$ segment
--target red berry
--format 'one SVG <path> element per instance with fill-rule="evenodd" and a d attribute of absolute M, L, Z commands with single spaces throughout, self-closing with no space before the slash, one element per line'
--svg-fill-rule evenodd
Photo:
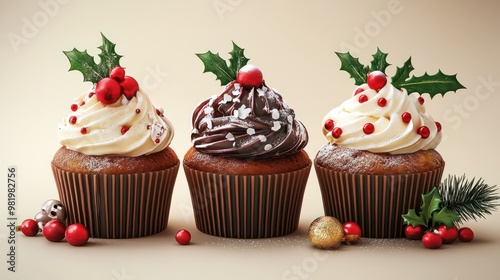
<path fill-rule="evenodd" d="M 387 105 L 387 101 L 386 99 L 382 97 L 383 98 L 379 98 L 377 103 L 379 103 L 377 104 L 381 107 L 385 107 Z"/>
<path fill-rule="evenodd" d="M 342 130 L 340 127 L 334 127 L 332 130 L 332 136 L 337 139 L 337 138 L 341 137 L 343 131 Z"/>
<path fill-rule="evenodd" d="M 80 133 L 83 134 L 87 134 L 88 130 L 87 132 L 87 128 L 83 127 L 80 129 Z"/>
<path fill-rule="evenodd" d="M 430 135 L 430 131 L 428 127 L 426 126 L 422 126 L 418 128 L 417 133 L 422 136 L 421 137 L 425 139 L 429 137 Z"/>
<path fill-rule="evenodd" d="M 138 108 L 135 110 L 136 114 L 138 114 L 142 111 Z"/>
<path fill-rule="evenodd" d="M 458 230 L 455 225 L 450 226 L 452 227 L 447 228 L 446 225 L 442 224 L 438 227 L 438 233 L 442 238 L 443 245 L 444 244 L 450 244 L 454 242 L 457 239 L 458 235 Z"/>
<path fill-rule="evenodd" d="M 435 121 L 436 126 L 437 128 L 437 132 L 440 132 L 442 129 L 442 124 L 441 126 L 440 122 Z"/>
<path fill-rule="evenodd" d="M 259 87 L 262 85 L 263 79 L 263 75 L 260 69 L 253 65 L 248 64 L 244 66 L 238 71 L 236 80 L 238 84 L 242 85 L 241 86 L 249 88 L 254 87 Z"/>
<path fill-rule="evenodd" d="M 405 123 L 409 123 L 411 121 L 412 117 L 410 113 L 408 112 L 404 112 L 402 115 L 402 121 Z"/>
<path fill-rule="evenodd" d="M 354 95 L 356 95 L 364 91 L 364 89 L 360 87 L 356 88 L 356 89 L 354 93 Z"/>
<path fill-rule="evenodd" d="M 363 127 L 363 132 L 366 134 L 372 134 L 374 132 L 375 128 L 373 124 L 371 123 L 366 123 Z"/>
<path fill-rule="evenodd" d="M 379 71 L 374 71 L 369 73 L 368 74 L 367 79 L 367 83 L 370 88 L 374 90 L 378 91 L 385 86 L 387 82 L 387 78 L 385 74 L 383 72 Z"/>
<path fill-rule="evenodd" d="M 53 219 L 46 223 L 42 231 L 43 234 L 46 239 L 53 242 L 58 242 L 62 240 L 65 236 L 65 233 L 66 227 L 64 223 L 56 219 Z"/>
<path fill-rule="evenodd" d="M 418 102 L 422 105 L 423 105 L 425 101 L 423 97 L 418 97 Z"/>
<path fill-rule="evenodd" d="M 133 98 L 136 94 L 139 89 L 139 86 L 137 81 L 133 78 L 129 76 L 125 76 L 123 80 L 120 83 L 121 88 L 122 86 L 122 92 L 129 100 Z"/>
<path fill-rule="evenodd" d="M 115 66 L 110 72 L 110 73 L 109 77 L 113 79 L 114 79 L 119 82 L 123 80 L 125 75 L 125 71 L 122 67 L 118 66 Z"/>
<path fill-rule="evenodd" d="M 469 242 L 473 240 L 474 236 L 474 232 L 470 228 L 466 227 L 463 227 L 459 229 L 458 233 L 458 237 L 460 241 L 465 242 Z"/>
<path fill-rule="evenodd" d="M 73 125 L 77 122 L 77 117 L 75 116 L 70 116 L 69 121 L 70 124 Z"/>
<path fill-rule="evenodd" d="M 422 238 L 422 245 L 427 248 L 430 249 L 435 249 L 439 248 L 442 244 L 442 238 L 439 234 L 432 232 L 428 232 L 424 234 Z"/>
<path fill-rule="evenodd" d="M 78 109 L 78 105 L 76 104 L 71 104 L 71 106 L 70 107 L 73 112 L 77 110 Z"/>
<path fill-rule="evenodd" d="M 368 101 L 368 97 L 364 94 L 361 94 L 358 98 L 359 103 L 363 103 L 367 101 Z"/>
<path fill-rule="evenodd" d="M 22 233 L 26 236 L 36 236 L 39 231 L 38 223 L 35 220 L 31 219 L 27 219 L 23 221 L 20 228 L 21 228 Z"/>
<path fill-rule="evenodd" d="M 89 233 L 86 227 L 82 224 L 78 223 L 75 223 L 70 225 L 66 228 L 65 235 L 66 239 L 69 244 L 75 246 L 81 246 L 86 244 L 89 238 Z"/>
<path fill-rule="evenodd" d="M 405 227 L 405 236 L 409 239 L 413 240 L 417 240 L 421 239 L 424 233 L 424 231 L 423 227 L 419 225 L 417 226 L 415 226 L 409 225 Z"/>
<path fill-rule="evenodd" d="M 123 126 L 121 129 L 121 133 L 122 135 L 126 133 L 129 129 L 131 127 L 127 126 Z"/>
<path fill-rule="evenodd" d="M 121 94 L 121 90 L 120 85 L 116 80 L 109 78 L 103 78 L 97 83 L 95 91 L 97 100 L 105 104 L 112 104 L 116 102 L 119 98 Z"/>
<path fill-rule="evenodd" d="M 329 119 L 325 121 L 324 127 L 327 131 L 331 131 L 334 127 L 334 121 L 330 119 Z"/>
<path fill-rule="evenodd" d="M 186 245 L 190 242 L 191 238 L 191 236 L 190 232 L 184 229 L 178 230 L 175 236 L 175 240 L 181 245 Z"/>
<path fill-rule="evenodd" d="M 357 223 L 353 222 L 347 222 L 343 224 L 343 226 L 344 236 L 343 241 L 349 245 L 358 242 L 362 235 L 362 232 L 360 227 Z"/>
<path fill-rule="evenodd" d="M 160 139 L 157 138 L 157 140 L 156 138 L 154 142 L 157 144 L 158 144 L 160 143 Z"/>

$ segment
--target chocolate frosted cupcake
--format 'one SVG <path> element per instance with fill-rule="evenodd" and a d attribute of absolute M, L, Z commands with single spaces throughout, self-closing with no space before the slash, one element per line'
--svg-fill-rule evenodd
<path fill-rule="evenodd" d="M 294 112 L 283 100 L 277 91 L 267 86 L 263 80 L 261 71 L 254 66 L 247 65 L 241 68 L 227 69 L 233 76 L 228 77 L 224 90 L 219 94 L 202 101 L 194 110 L 192 121 L 193 127 L 191 138 L 194 146 L 184 155 L 183 165 L 189 186 L 195 217 L 196 226 L 202 232 L 216 236 L 238 238 L 263 238 L 281 236 L 294 232 L 298 226 L 303 196 L 312 161 L 303 149 L 308 141 L 307 130 L 295 116 Z M 210 69 L 215 55 L 209 52 L 198 56 L 204 61 L 206 69 Z M 244 59 L 242 49 L 233 44 L 235 49 L 231 52 L 233 61 Z M 213 71 L 224 85 L 223 79 L 218 71 Z"/>
<path fill-rule="evenodd" d="M 56 153 L 52 161 L 52 167 L 60 199 L 68 210 L 68 223 L 81 223 L 88 228 L 90 236 L 96 238 L 130 238 L 146 236 L 163 231 L 167 225 L 172 193 L 180 162 L 175 153 L 169 146 L 174 134 L 173 125 L 164 117 L 162 108 L 154 107 L 148 96 L 139 86 L 135 79 L 125 75 L 125 71 L 118 63 L 120 56 L 114 52 L 114 45 L 103 36 L 101 63 L 97 66 L 89 55 L 76 49 L 65 53 L 71 64 L 70 70 L 81 70 L 85 80 L 93 83 L 92 88 L 78 97 L 70 107 L 71 111 L 58 127 L 58 136 L 62 146 Z"/>
<path fill-rule="evenodd" d="M 342 222 L 353 221 L 361 226 L 364 237 L 385 238 L 403 237 L 403 221 L 401 216 L 411 208 L 417 208 L 421 202 L 421 194 L 429 192 L 433 186 L 437 186 L 440 182 L 445 163 L 441 156 L 435 149 L 442 139 L 441 124 L 435 121 L 425 112 L 424 99 L 417 92 L 426 92 L 432 96 L 448 91 L 463 88 L 453 76 L 447 76 L 440 72 L 433 76 L 425 75 L 421 77 L 408 76 L 413 68 L 409 59 L 392 79 L 392 84 L 383 72 L 388 65 L 385 61 L 386 55 L 378 50 L 371 64 L 375 69 L 362 65 L 348 53 L 337 53 L 343 63 L 341 69 L 348 71 L 356 81 L 357 87 L 350 98 L 332 110 L 324 117 L 322 130 L 328 141 L 318 152 L 315 158 L 315 168 L 320 186 L 325 214 L 336 217 Z"/>

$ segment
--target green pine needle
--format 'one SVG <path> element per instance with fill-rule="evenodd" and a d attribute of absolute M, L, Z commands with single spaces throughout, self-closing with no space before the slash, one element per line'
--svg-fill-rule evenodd
<path fill-rule="evenodd" d="M 463 223 L 472 219 L 476 221 L 479 218 L 485 218 L 486 215 L 491 215 L 500 205 L 499 201 L 500 197 L 496 191 L 496 185 L 491 186 L 487 184 L 485 184 L 483 178 L 477 179 L 467 180 L 464 175 L 460 177 L 450 175 L 440 184 L 440 192 L 444 206 L 455 213 L 459 218 L 458 223 Z"/>

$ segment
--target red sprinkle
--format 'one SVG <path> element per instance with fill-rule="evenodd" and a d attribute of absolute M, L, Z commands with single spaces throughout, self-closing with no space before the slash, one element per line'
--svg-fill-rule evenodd
<path fill-rule="evenodd" d="M 366 134 L 372 134 L 374 132 L 375 128 L 373 124 L 371 123 L 366 123 L 363 127 L 363 132 Z"/>
<path fill-rule="evenodd" d="M 430 136 L 430 131 L 428 127 L 426 126 L 422 126 L 418 128 L 417 133 L 422 136 L 422 138 L 426 139 L 427 138 Z"/>
<path fill-rule="evenodd" d="M 155 139 L 155 143 L 157 144 L 160 143 L 160 139 L 156 138 L 158 139 Z"/>
<path fill-rule="evenodd" d="M 402 115 L 402 120 L 404 123 L 408 123 L 410 122 L 412 117 L 410 113 L 408 112 L 404 112 Z"/>
<path fill-rule="evenodd" d="M 95 92 L 90 92 L 88 96 L 88 98 L 92 98 L 95 94 Z"/>
<path fill-rule="evenodd" d="M 69 121 L 70 124 L 73 125 L 77 122 L 77 117 L 75 116 L 70 116 Z"/>
<path fill-rule="evenodd" d="M 418 97 L 418 102 L 422 105 L 423 105 L 425 101 L 423 97 Z"/>
<path fill-rule="evenodd" d="M 329 119 L 325 121 L 324 128 L 329 131 L 331 131 L 334 127 L 334 121 L 330 119 Z"/>
<path fill-rule="evenodd" d="M 158 109 L 156 109 L 157 116 L 158 115 L 160 116 L 163 117 L 163 113 Z"/>
<path fill-rule="evenodd" d="M 355 91 L 354 95 L 356 95 L 364 91 L 364 89 L 360 87 L 358 87 Z"/>
<path fill-rule="evenodd" d="M 380 107 L 385 107 L 387 105 L 387 101 L 386 99 L 382 97 L 383 98 L 378 99 L 378 102 L 377 102 Z"/>
<path fill-rule="evenodd" d="M 435 121 L 436 126 L 437 128 L 437 132 L 440 132 L 442 129 L 442 124 L 441 126 L 440 122 Z"/>
<path fill-rule="evenodd" d="M 123 126 L 121 129 L 121 131 L 122 135 L 126 133 L 129 129 L 131 127 L 127 126 Z"/>
<path fill-rule="evenodd" d="M 82 100 L 80 104 L 80 106 L 81 106 L 85 105 L 85 101 Z"/>
<path fill-rule="evenodd" d="M 71 107 L 70 107 L 73 112 L 77 110 L 78 109 L 78 105 L 76 104 L 71 104 Z"/>
<path fill-rule="evenodd" d="M 135 110 L 136 114 L 138 114 L 142 111 L 138 108 Z"/>
<path fill-rule="evenodd" d="M 334 127 L 332 131 L 332 136 L 337 139 L 337 138 L 341 137 L 343 131 L 342 130 L 340 127 Z"/>
<path fill-rule="evenodd" d="M 368 97 L 364 94 L 363 94 L 359 96 L 358 100 L 360 103 L 364 103 L 364 102 L 368 101 Z"/>
<path fill-rule="evenodd" d="M 87 134 L 87 129 L 84 127 L 83 126 L 80 130 L 80 133 L 83 134 Z"/>

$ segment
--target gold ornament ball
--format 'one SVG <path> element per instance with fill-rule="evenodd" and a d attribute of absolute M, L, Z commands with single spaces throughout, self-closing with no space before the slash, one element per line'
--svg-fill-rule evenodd
<path fill-rule="evenodd" d="M 343 241 L 344 233 L 342 223 L 335 218 L 330 216 L 322 216 L 315 219 L 311 224 L 308 231 L 309 240 L 315 247 L 323 249 L 330 249 L 335 247 L 339 245 Z"/>

